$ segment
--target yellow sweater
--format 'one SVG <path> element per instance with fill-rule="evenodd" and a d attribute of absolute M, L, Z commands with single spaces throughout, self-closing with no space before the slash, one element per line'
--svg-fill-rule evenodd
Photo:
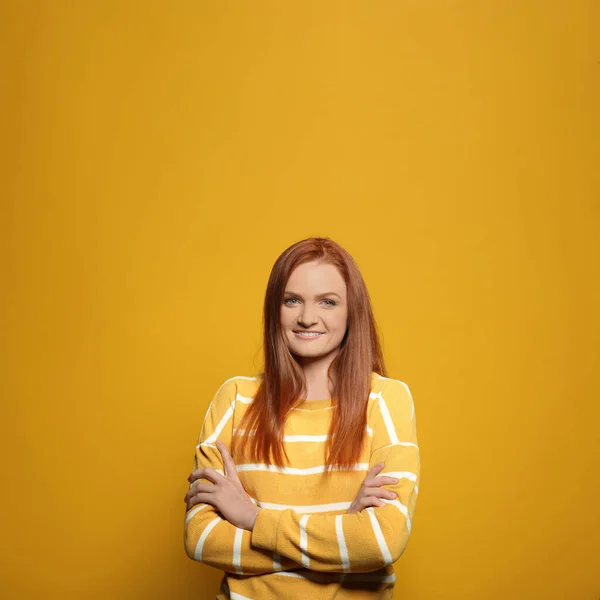
<path fill-rule="evenodd" d="M 413 400 L 406 383 L 372 373 L 367 426 L 368 439 L 359 462 L 349 471 L 335 470 L 327 481 L 324 477 L 325 447 L 332 410 L 332 400 L 305 400 L 287 418 L 284 441 L 290 464 L 282 468 L 273 465 L 244 463 L 236 464 L 239 477 L 251 499 L 261 508 L 252 532 L 232 526 L 212 505 L 200 504 L 188 511 L 185 520 L 185 546 L 188 556 L 225 572 L 217 600 L 264 600 L 387 599 L 392 598 L 395 579 L 392 563 L 398 559 L 407 545 L 417 498 L 420 467 Z M 258 378 L 238 376 L 225 381 L 216 393 L 205 416 L 196 451 L 194 468 L 209 466 L 224 475 L 221 455 L 215 443 L 218 438 L 229 448 L 233 433 L 258 387 Z M 355 514 L 346 514 L 369 469 L 382 461 L 386 465 L 379 474 L 399 478 L 399 484 L 383 486 L 398 493 L 395 500 L 383 500 L 384 506 L 367 508 Z"/>

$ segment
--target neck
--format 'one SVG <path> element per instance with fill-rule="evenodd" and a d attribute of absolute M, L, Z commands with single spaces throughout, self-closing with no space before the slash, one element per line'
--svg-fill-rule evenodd
<path fill-rule="evenodd" d="M 329 398 L 331 395 L 330 382 L 328 376 L 328 370 L 338 352 L 324 357 L 297 357 L 298 362 L 302 369 L 306 380 L 306 399 L 318 399 Z"/>

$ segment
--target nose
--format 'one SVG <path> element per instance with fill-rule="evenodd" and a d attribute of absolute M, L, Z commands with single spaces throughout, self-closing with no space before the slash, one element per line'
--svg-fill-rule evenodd
<path fill-rule="evenodd" d="M 307 305 L 309 304 L 304 304 L 302 310 L 299 314 L 297 320 L 299 325 L 303 327 L 308 328 L 317 323 L 317 321 L 314 313 L 312 308 Z"/>

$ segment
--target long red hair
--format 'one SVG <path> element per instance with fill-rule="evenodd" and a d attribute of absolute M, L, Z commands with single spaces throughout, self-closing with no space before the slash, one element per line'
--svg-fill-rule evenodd
<path fill-rule="evenodd" d="M 297 405 L 306 388 L 303 370 L 289 349 L 280 325 L 280 315 L 286 283 L 294 269 L 302 263 L 316 261 L 332 264 L 338 269 L 347 286 L 348 317 L 347 330 L 340 346 L 340 350 L 330 366 L 328 374 L 332 390 L 333 413 L 326 448 L 326 465 L 330 468 L 348 469 L 359 461 L 365 439 L 368 400 L 371 387 L 372 372 L 387 376 L 380 342 L 366 285 L 354 260 L 346 250 L 329 238 L 313 237 L 295 243 L 283 252 L 275 262 L 268 281 L 264 305 L 264 368 L 253 402 L 249 404 L 239 428 L 256 434 L 242 437 L 234 435 L 230 450 L 235 457 L 238 444 L 243 443 L 252 461 L 283 466 L 283 455 L 289 461 L 283 442 L 285 420 L 289 411 Z"/>

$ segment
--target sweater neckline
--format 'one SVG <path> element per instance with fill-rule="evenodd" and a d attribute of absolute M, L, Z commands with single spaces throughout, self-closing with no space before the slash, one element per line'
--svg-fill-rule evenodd
<path fill-rule="evenodd" d="M 328 408 L 332 406 L 332 398 L 313 400 L 308 400 L 303 398 L 299 400 L 297 408 L 304 410 L 316 410 L 321 409 Z"/>

